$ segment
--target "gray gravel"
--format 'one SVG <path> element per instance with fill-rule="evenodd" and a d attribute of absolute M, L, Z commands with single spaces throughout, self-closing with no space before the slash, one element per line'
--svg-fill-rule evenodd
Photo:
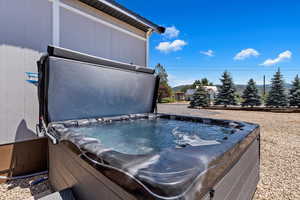
<path fill-rule="evenodd" d="M 39 194 L 45 194 L 51 192 L 51 189 L 48 181 L 45 181 L 40 183 L 33 186 L 30 185 L 33 181 L 38 180 L 43 177 L 46 177 L 44 176 L 35 176 L 37 177 L 33 177 L 25 179 L 21 179 L 9 181 L 8 182 L 4 184 L 0 184 L 0 200 L 11 200 L 32 199 L 30 198 Z"/>
<path fill-rule="evenodd" d="M 219 113 L 218 111 L 212 110 L 204 110 L 192 109 L 188 109 L 188 104 L 158 104 L 158 111 L 159 113 L 176 114 L 184 115 L 197 116 L 206 116 L 206 117 L 215 115 Z"/>

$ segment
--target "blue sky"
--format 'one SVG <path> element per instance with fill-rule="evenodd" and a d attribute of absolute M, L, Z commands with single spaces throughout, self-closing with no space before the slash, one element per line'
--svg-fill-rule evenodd
<path fill-rule="evenodd" d="M 300 70 L 300 0 L 253 0 L 249 1 L 231 0 L 200 0 L 196 1 L 156 0 L 149 1 L 117 0 L 123 5 L 158 24 L 168 27 L 168 34 L 163 35 L 153 34 L 151 38 L 150 52 L 151 66 L 155 66 L 158 62 L 164 65 L 169 75 L 170 84 L 174 86 L 193 82 L 196 79 L 206 77 L 215 83 L 219 83 L 220 74 L 227 69 L 232 75 L 236 84 L 245 84 L 249 78 L 254 78 L 259 84 L 262 83 L 263 76 L 265 74 L 268 82 L 279 66 L 283 74 L 286 82 L 290 82 Z"/>

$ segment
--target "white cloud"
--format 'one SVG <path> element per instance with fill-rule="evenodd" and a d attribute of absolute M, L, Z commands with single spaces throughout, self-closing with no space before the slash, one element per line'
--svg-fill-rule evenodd
<path fill-rule="evenodd" d="M 160 42 L 158 46 L 156 46 L 156 49 L 162 52 L 167 53 L 173 51 L 175 52 L 176 51 L 182 50 L 182 47 L 188 44 L 185 41 L 181 40 L 175 40 L 172 42 Z"/>
<path fill-rule="evenodd" d="M 175 26 L 170 26 L 172 27 L 167 27 L 164 34 L 162 35 L 165 36 L 166 38 L 170 38 L 169 39 L 178 37 L 178 36 L 180 32 Z"/>
<path fill-rule="evenodd" d="M 260 55 L 258 51 L 254 49 L 250 48 L 246 48 L 248 49 L 245 49 L 236 54 L 234 58 L 232 59 L 237 60 L 243 60 L 252 56 L 255 56 L 256 57 Z"/>
<path fill-rule="evenodd" d="M 284 60 L 290 59 L 292 56 L 292 52 L 288 50 L 286 51 L 285 51 L 281 53 L 274 59 L 269 59 L 265 60 L 262 64 L 259 65 L 268 66 L 274 65 Z"/>
<path fill-rule="evenodd" d="M 214 56 L 214 51 L 213 50 L 209 50 L 207 51 L 200 51 L 201 54 L 211 57 Z"/>

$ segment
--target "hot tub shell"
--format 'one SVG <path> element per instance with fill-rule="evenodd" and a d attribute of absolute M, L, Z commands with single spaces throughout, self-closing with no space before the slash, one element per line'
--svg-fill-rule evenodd
<path fill-rule="evenodd" d="M 128 199 L 251 199 L 255 191 L 259 176 L 259 129 L 258 125 L 248 123 L 186 116 L 159 114 L 155 113 L 157 91 L 159 80 L 154 74 L 152 70 L 82 54 L 68 50 L 54 47 L 48 47 L 48 54 L 42 57 L 38 64 L 39 68 L 40 127 L 50 139 L 49 144 L 49 176 L 52 186 L 57 190 L 72 188 L 75 197 L 81 199 Z M 153 159 L 157 154 L 141 155 L 128 155 L 104 148 L 99 140 L 88 138 L 75 132 L 70 131 L 69 127 L 91 126 L 125 120 L 135 120 L 142 118 L 146 120 L 161 118 L 209 124 L 234 128 L 234 133 L 225 138 L 221 145 L 199 146 L 189 146 L 177 149 L 169 149 L 159 154 L 159 160 L 149 166 L 144 164 Z M 126 167 L 128 163 L 137 163 L 133 166 Z M 171 170 L 160 169 L 161 165 Z M 76 80 L 83 85 L 76 84 Z M 121 106 L 119 102 L 125 102 Z M 137 166 L 143 166 L 133 170 Z"/>

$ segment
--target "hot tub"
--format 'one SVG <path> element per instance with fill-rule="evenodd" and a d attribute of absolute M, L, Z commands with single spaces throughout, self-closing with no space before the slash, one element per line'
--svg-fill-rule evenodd
<path fill-rule="evenodd" d="M 53 47 L 48 47 L 48 55 L 42 57 L 39 63 L 39 71 L 40 127 L 49 138 L 49 175 L 52 186 L 57 190 L 71 188 L 76 198 L 81 199 L 219 199 L 251 199 L 255 191 L 259 176 L 259 129 L 258 125 L 242 122 L 194 117 L 160 114 L 155 112 L 156 102 L 156 95 L 159 81 L 152 70 L 78 53 L 69 50 Z"/>

